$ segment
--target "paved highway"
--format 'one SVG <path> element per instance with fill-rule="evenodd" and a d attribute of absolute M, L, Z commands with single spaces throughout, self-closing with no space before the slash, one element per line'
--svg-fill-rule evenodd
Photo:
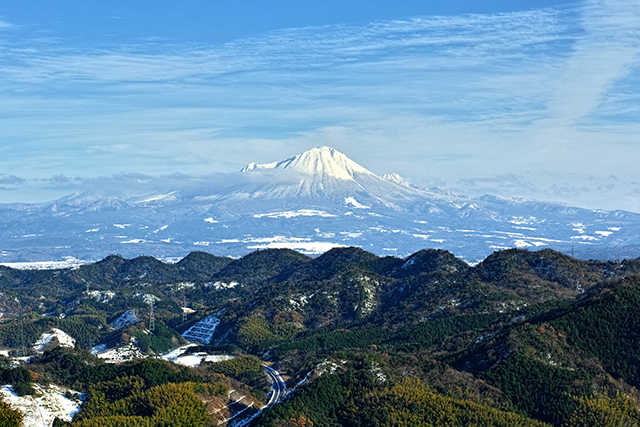
<path fill-rule="evenodd" d="M 273 392 L 268 402 L 261 408 L 253 408 L 253 411 L 248 407 L 227 420 L 220 421 L 219 424 L 227 422 L 234 427 L 244 427 L 257 417 L 261 412 L 270 408 L 280 401 L 284 397 L 286 390 L 286 386 L 284 381 L 278 371 L 275 370 L 264 364 L 261 365 L 265 368 L 265 371 L 272 381 L 272 388 Z"/>
<path fill-rule="evenodd" d="M 283 398 L 285 394 L 286 390 L 286 385 L 279 372 L 268 366 L 264 364 L 262 366 L 264 367 L 266 372 L 271 379 L 273 384 L 272 387 L 273 393 L 272 393 L 268 403 L 262 408 L 262 410 L 270 408 Z"/>

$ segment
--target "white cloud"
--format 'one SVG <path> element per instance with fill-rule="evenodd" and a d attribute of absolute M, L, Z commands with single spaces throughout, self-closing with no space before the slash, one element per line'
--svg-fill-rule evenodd
<path fill-rule="evenodd" d="M 577 41 L 569 57 L 562 77 L 557 79 L 548 110 L 550 119 L 555 126 L 570 126 L 587 117 L 599 107 L 604 97 L 617 81 L 628 73 L 633 65 L 640 59 L 640 3 L 636 0 L 590 0 L 583 9 L 582 22 L 584 33 Z"/>
<path fill-rule="evenodd" d="M 233 172 L 250 161 L 267 162 L 288 157 L 315 145 L 333 145 L 376 173 L 396 172 L 418 184 L 432 182 L 463 186 L 464 179 L 474 179 L 475 187 L 526 188 L 528 184 L 491 181 L 495 177 L 524 177 L 541 194 L 554 193 L 542 171 L 543 167 L 561 182 L 579 182 L 589 175 L 607 176 L 615 172 L 628 182 L 636 170 L 633 160 L 639 158 L 637 112 L 640 108 L 638 88 L 638 0 L 593 0 L 576 7 L 503 14 L 426 17 L 367 24 L 285 29 L 219 46 L 176 45 L 155 40 L 151 45 L 72 48 L 60 42 L 40 42 L 22 38 L 19 47 L 0 34 L 2 44 L 8 47 L 0 58 L 0 125 L 3 130 L 3 145 L 0 149 L 0 169 L 8 174 L 44 178 L 59 174 L 93 177 L 133 171 L 154 176 L 173 171 L 204 175 L 214 171 Z M 579 184 L 558 187 L 561 194 L 573 188 L 578 196 L 586 197 Z"/>

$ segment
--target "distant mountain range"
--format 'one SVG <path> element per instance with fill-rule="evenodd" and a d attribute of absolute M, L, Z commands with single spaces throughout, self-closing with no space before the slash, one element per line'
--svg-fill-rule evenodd
<path fill-rule="evenodd" d="M 241 179 L 211 183 L 211 190 L 173 188 L 151 194 L 97 193 L 77 193 L 49 203 L 0 205 L 0 263 L 72 259 L 97 260 L 111 253 L 131 257 L 146 254 L 166 259 L 182 257 L 196 249 L 221 255 L 242 256 L 256 249 L 269 248 L 289 248 L 313 255 L 338 246 L 359 246 L 376 254 L 404 256 L 425 248 L 445 249 L 471 263 L 481 260 L 495 250 L 514 247 L 535 249 L 548 247 L 582 258 L 634 258 L 640 255 L 640 215 L 623 211 L 588 210 L 561 204 L 487 195 L 476 199 L 436 188 L 422 189 L 409 185 L 397 174 L 377 176 L 331 147 L 318 147 L 283 161 L 266 164 L 251 163 L 241 170 Z"/>

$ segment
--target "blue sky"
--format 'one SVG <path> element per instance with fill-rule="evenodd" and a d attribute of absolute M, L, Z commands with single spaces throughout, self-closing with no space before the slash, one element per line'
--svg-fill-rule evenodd
<path fill-rule="evenodd" d="M 467 194 L 492 193 L 564 201 L 586 207 L 640 211 L 640 180 L 636 164 L 640 157 L 640 0 L 399 2 L 387 1 L 83 1 L 46 1 L 8 1 L 0 4 L 0 202 L 48 200 L 110 176 L 135 173 L 157 176 L 178 173 L 194 175 L 236 171 L 251 161 L 265 163 L 286 158 L 317 145 L 333 146 L 377 174 L 396 172 L 420 186 L 440 185 Z"/>

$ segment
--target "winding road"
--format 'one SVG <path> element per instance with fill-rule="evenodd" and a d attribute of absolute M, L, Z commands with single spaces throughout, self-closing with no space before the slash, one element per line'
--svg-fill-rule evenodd
<path fill-rule="evenodd" d="M 265 364 L 262 364 L 267 374 L 271 378 L 273 386 L 272 387 L 273 392 L 268 402 L 261 410 L 267 409 L 271 407 L 281 400 L 284 396 L 286 391 L 286 385 L 279 372 L 270 367 Z"/>
<path fill-rule="evenodd" d="M 248 407 L 237 413 L 232 417 L 228 419 L 219 421 L 219 424 L 229 423 L 226 425 L 231 425 L 234 427 L 242 427 L 248 424 L 261 413 L 278 403 L 284 396 L 286 392 L 286 386 L 284 381 L 279 372 L 263 363 L 262 365 L 272 382 L 272 388 L 273 392 L 270 397 L 269 401 L 261 408 L 254 408 L 254 411 L 248 410 L 251 408 Z"/>

